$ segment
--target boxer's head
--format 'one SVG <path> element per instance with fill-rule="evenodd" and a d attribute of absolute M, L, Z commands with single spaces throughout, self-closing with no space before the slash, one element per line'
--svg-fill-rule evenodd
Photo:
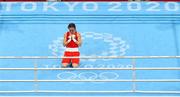
<path fill-rule="evenodd" d="M 76 25 L 74 23 L 70 23 L 68 26 L 69 32 L 73 33 L 76 32 Z"/>

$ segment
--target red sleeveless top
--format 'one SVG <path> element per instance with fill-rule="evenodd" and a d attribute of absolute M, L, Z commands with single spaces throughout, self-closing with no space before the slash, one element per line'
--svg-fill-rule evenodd
<path fill-rule="evenodd" d="M 78 48 L 78 45 L 72 40 L 65 46 L 68 48 Z M 66 39 L 68 42 L 68 37 L 70 36 L 70 32 L 67 32 Z M 75 39 L 78 40 L 77 32 L 75 32 L 75 33 L 74 36 L 75 34 Z"/>

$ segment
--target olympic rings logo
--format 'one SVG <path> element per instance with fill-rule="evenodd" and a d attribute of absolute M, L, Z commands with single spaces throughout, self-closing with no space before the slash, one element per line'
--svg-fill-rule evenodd
<path fill-rule="evenodd" d="M 102 80 L 114 80 L 119 78 L 119 74 L 118 74 L 114 72 L 106 72 L 98 73 L 92 72 L 88 72 L 74 73 L 69 71 L 67 72 L 62 72 L 58 74 L 57 73 L 57 78 L 61 80 L 97 80 L 95 79 Z"/>

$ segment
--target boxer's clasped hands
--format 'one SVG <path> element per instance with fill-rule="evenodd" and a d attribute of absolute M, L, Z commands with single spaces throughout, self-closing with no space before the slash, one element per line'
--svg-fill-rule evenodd
<path fill-rule="evenodd" d="M 69 43 L 72 39 L 76 44 L 77 40 L 74 38 L 76 38 L 74 34 L 73 34 L 69 36 L 68 37 L 67 43 L 68 42 Z"/>

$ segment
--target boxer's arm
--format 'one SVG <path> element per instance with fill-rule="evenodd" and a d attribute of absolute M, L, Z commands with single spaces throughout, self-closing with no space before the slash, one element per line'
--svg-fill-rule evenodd
<path fill-rule="evenodd" d="M 67 33 L 64 34 L 64 38 L 63 45 L 65 46 L 72 40 L 69 39 L 67 40 L 66 36 L 67 38 Z"/>
<path fill-rule="evenodd" d="M 78 40 L 74 42 L 77 44 L 79 45 L 77 46 L 81 46 L 82 40 L 81 39 L 81 35 L 79 33 L 77 34 Z"/>

